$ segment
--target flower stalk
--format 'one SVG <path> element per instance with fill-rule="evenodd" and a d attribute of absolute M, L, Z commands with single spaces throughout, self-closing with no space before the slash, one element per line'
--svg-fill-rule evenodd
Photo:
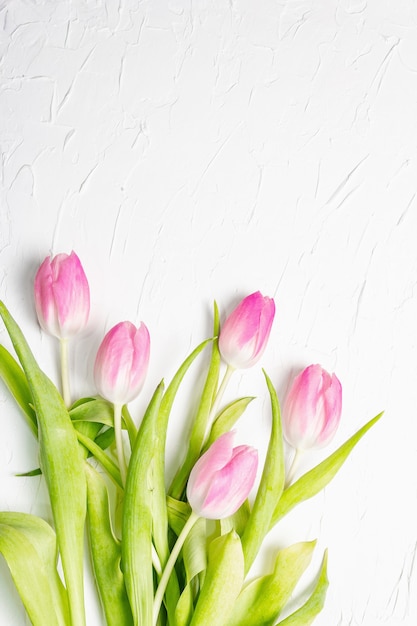
<path fill-rule="evenodd" d="M 172 573 L 173 569 L 184 543 L 194 524 L 198 521 L 199 517 L 196 513 L 192 512 L 185 524 L 173 547 L 159 582 L 154 598 L 153 607 L 153 626 L 156 626 L 165 591 L 167 587 L 169 579 Z"/>
<path fill-rule="evenodd" d="M 67 408 L 71 405 L 70 383 L 69 376 L 68 349 L 68 339 L 64 338 L 60 338 L 60 356 L 61 376 L 62 394 L 64 402 Z"/>

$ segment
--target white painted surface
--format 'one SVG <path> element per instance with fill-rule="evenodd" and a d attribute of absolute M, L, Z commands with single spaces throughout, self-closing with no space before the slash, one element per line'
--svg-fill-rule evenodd
<path fill-rule="evenodd" d="M 415 563 L 417 524 L 416 328 L 417 324 L 417 4 L 412 0 L 368 0 L 195 1 L 3 0 L 0 4 L 1 140 L 0 295 L 21 325 L 42 367 L 57 381 L 56 344 L 40 332 L 33 313 L 32 282 L 37 266 L 49 252 L 77 250 L 90 279 L 93 313 L 89 329 L 72 348 L 78 394 L 93 393 L 91 368 L 102 333 L 120 319 L 145 320 L 152 335 L 152 363 L 146 386 L 133 408 L 137 419 L 161 376 L 168 380 L 189 350 L 210 333 L 210 305 L 216 297 L 223 316 L 245 295 L 257 289 L 276 298 L 277 315 L 268 349 L 262 361 L 283 399 L 290 376 L 312 361 L 336 371 L 344 387 L 343 422 L 329 452 L 383 408 L 386 416 L 361 443 L 326 492 L 295 510 L 268 538 L 264 553 L 291 542 L 319 537 L 314 573 L 324 547 L 328 546 L 330 584 L 326 607 L 315 625 L 414 626 L 417 622 L 417 573 Z M 3 386 L 0 390 L 1 429 L 0 452 L 0 508 L 29 511 L 49 517 L 47 495 L 37 478 L 17 478 L 14 474 L 36 467 L 36 443 Z M 263 448 L 268 435 L 269 411 L 260 367 L 235 378 L 227 399 L 238 393 L 258 396 L 239 426 L 239 437 Z M 4 563 L 0 564 L 0 624 L 22 626 L 27 622 Z M 169 467 L 173 467 L 173 450 L 184 439 L 184 411 L 176 410 L 170 429 Z M 103 624 L 94 601 L 89 601 L 90 626 Z M 3 328 L 0 341 L 10 345 Z"/>

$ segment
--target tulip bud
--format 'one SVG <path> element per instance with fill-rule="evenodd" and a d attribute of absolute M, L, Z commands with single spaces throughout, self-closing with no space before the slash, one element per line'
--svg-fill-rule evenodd
<path fill-rule="evenodd" d="M 342 406 L 342 389 L 341 384 L 335 374 L 330 374 L 319 365 L 310 365 L 299 374 L 294 380 L 284 404 L 282 419 L 285 438 L 297 450 L 317 449 L 326 445 L 333 437 L 340 421 Z"/>
<path fill-rule="evenodd" d="M 199 516 L 211 519 L 222 519 L 235 513 L 247 498 L 253 486 L 256 476 L 258 460 L 258 454 L 254 448 L 244 445 L 233 448 L 234 431 L 221 435 L 200 458 L 194 466 L 190 474 L 187 487 L 187 497 L 194 513 Z"/>
<path fill-rule="evenodd" d="M 221 329 L 219 340 L 219 348 L 224 361 L 230 366 L 237 369 L 248 368 L 252 366 L 259 360 L 263 353 L 269 337 L 275 313 L 275 305 L 273 299 L 264 296 L 258 291 L 243 299 L 226 320 Z"/>
<path fill-rule="evenodd" d="M 46 332 L 60 339 L 65 339 L 74 335 L 83 330 L 87 323 L 90 309 L 90 296 L 88 282 L 80 261 L 76 253 L 72 252 L 68 255 L 63 253 L 57 255 L 53 258 L 47 257 L 40 266 L 36 275 L 34 285 L 35 306 L 40 325 Z"/>
<path fill-rule="evenodd" d="M 150 340 L 147 327 L 142 322 L 137 329 L 131 322 L 125 321 L 114 326 L 105 336 L 98 350 L 94 367 L 94 377 L 96 386 L 100 394 L 106 399 L 115 404 L 122 405 L 132 401 L 139 393 L 143 385 L 146 375 L 149 361 L 150 345 Z"/>

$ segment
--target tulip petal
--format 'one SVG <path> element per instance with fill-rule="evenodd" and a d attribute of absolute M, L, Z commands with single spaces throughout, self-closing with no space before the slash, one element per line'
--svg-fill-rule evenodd
<path fill-rule="evenodd" d="M 247 368 L 253 366 L 262 355 L 267 343 L 275 313 L 275 303 L 271 298 L 265 297 L 258 291 L 244 298 L 229 316 L 222 327 L 219 339 L 219 348 L 223 358 L 228 365 L 235 368 Z"/>
<path fill-rule="evenodd" d="M 231 431 L 225 433 L 214 442 L 198 461 L 191 472 L 187 487 L 187 497 L 194 512 L 209 519 L 220 519 L 232 515 L 241 505 L 247 497 L 255 481 L 258 457 L 255 449 L 248 446 L 232 447 L 235 432 Z"/>
<path fill-rule="evenodd" d="M 209 519 L 215 519 L 227 517 L 233 514 L 244 502 L 253 486 L 256 475 L 258 459 L 257 451 L 247 446 L 241 446 L 234 449 L 234 453 L 233 457 L 227 465 L 213 475 L 211 484 L 203 503 L 201 511 L 201 515 Z M 221 509 L 221 515 L 218 514 Z"/>
<path fill-rule="evenodd" d="M 319 448 L 328 444 L 335 433 L 340 421 L 342 406 L 342 388 L 340 382 L 335 374 L 330 374 L 319 365 L 315 364 L 307 367 L 295 378 L 285 401 L 283 413 L 283 427 L 286 440 L 295 448 L 301 450 Z"/>
<path fill-rule="evenodd" d="M 94 367 L 94 377 L 96 386 L 100 394 L 106 399 L 116 404 L 124 405 L 133 400 L 140 392 L 146 376 L 148 366 L 150 349 L 150 339 L 147 327 L 142 322 L 137 329 L 131 322 L 125 321 L 114 326 L 105 336 L 98 350 Z"/>
<path fill-rule="evenodd" d="M 35 277 L 34 286 L 35 307 L 40 324 L 44 330 L 52 335 L 62 339 L 70 337 L 83 330 L 88 320 L 90 305 L 90 295 L 88 282 L 79 258 L 72 251 L 70 255 L 62 253 L 52 258 L 47 257 L 40 266 Z"/>

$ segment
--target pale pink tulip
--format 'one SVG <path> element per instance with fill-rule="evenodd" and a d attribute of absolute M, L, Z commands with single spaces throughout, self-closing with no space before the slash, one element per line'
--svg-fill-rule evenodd
<path fill-rule="evenodd" d="M 137 329 L 131 322 L 125 321 L 114 326 L 105 336 L 99 348 L 94 365 L 94 374 L 95 384 L 101 396 L 115 404 L 123 405 L 133 400 L 139 393 L 143 385 L 146 375 L 149 361 L 150 347 L 150 339 L 147 327 L 142 322 Z"/>
<path fill-rule="evenodd" d="M 273 299 L 264 296 L 258 291 L 243 299 L 226 320 L 221 329 L 219 340 L 219 348 L 224 361 L 230 366 L 237 369 L 249 368 L 259 360 L 265 349 L 270 333 L 275 313 L 275 304 Z"/>
<path fill-rule="evenodd" d="M 249 446 L 243 445 L 233 448 L 234 431 L 221 435 L 200 458 L 195 465 L 190 474 L 187 487 L 187 497 L 194 513 L 202 517 L 210 519 L 222 519 L 235 513 L 247 498 L 253 486 L 256 476 L 258 460 L 257 450 Z"/>
<path fill-rule="evenodd" d="M 282 416 L 284 434 L 286 439 L 294 448 L 301 450 L 321 448 L 330 442 L 336 431 L 340 421 L 342 408 L 342 389 L 341 384 L 335 374 L 330 374 L 319 365 L 310 365 L 295 378 L 285 401 Z"/>
<path fill-rule="evenodd" d="M 83 330 L 87 323 L 90 309 L 90 295 L 88 282 L 79 258 L 72 251 L 70 255 L 62 253 L 51 258 L 47 256 L 39 268 L 35 277 L 34 286 L 35 307 L 40 325 L 46 332 L 60 339 L 66 339 Z"/>

